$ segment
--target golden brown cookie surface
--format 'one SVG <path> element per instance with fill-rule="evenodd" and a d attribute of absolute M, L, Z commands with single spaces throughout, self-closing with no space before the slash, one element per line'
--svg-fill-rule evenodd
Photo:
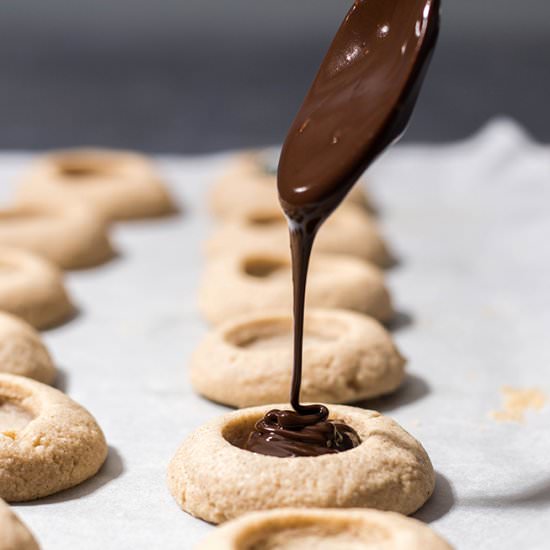
<path fill-rule="evenodd" d="M 199 308 L 206 319 L 213 324 L 218 324 L 239 315 L 277 308 L 291 311 L 292 296 L 289 254 L 258 250 L 247 252 L 222 255 L 208 261 L 199 290 Z M 349 309 L 367 314 L 383 322 L 391 320 L 393 313 L 390 296 L 385 286 L 382 272 L 375 266 L 357 258 L 324 254 L 317 254 L 312 259 L 309 273 L 306 302 L 307 307 L 315 307 Z"/>
<path fill-rule="evenodd" d="M 97 473 L 107 455 L 107 447 L 103 433 L 95 420 L 87 410 L 56 389 L 26 378 L 0 373 L 0 497 L 10 502 L 34 500 L 77 485 Z"/>
<path fill-rule="evenodd" d="M 349 255 L 365 259 L 383 267 L 390 265 L 392 260 L 389 252 L 374 221 L 359 207 L 350 204 L 339 207 L 320 229 L 315 241 L 315 252 Z M 234 251 L 244 251 L 252 249 L 261 249 L 285 253 L 289 248 L 288 225 L 279 206 L 269 211 L 257 209 L 237 218 L 231 218 L 218 227 L 207 242 L 206 250 L 209 255 L 221 254 L 230 249 Z"/>
<path fill-rule="evenodd" d="M 366 509 L 277 509 L 269 511 L 251 513 L 229 522 L 218 528 L 198 546 L 196 550 L 382 550 L 452 550 L 450 545 L 432 530 L 421 522 L 395 513 Z"/>
<path fill-rule="evenodd" d="M 101 216 L 81 202 L 65 200 L 56 205 L 39 203 L 19 205 L 0 211 L 0 245 L 21 248 L 39 255 L 65 269 L 78 269 L 98 265 L 110 259 L 114 253 L 108 237 L 107 225 Z"/>
<path fill-rule="evenodd" d="M 396 422 L 373 411 L 339 405 L 329 405 L 330 419 L 338 419 L 352 427 L 360 436 L 361 444 L 351 450 L 322 456 L 281 458 L 254 453 L 243 448 L 246 440 L 255 423 L 273 408 L 288 408 L 288 405 L 271 405 L 240 410 L 227 414 L 204 425 L 187 437 L 177 451 L 168 468 L 168 483 L 171 493 L 182 508 L 193 515 L 214 523 L 220 523 L 252 511 L 292 507 L 348 508 L 352 507 L 373 508 L 410 514 L 420 508 L 432 494 L 435 482 L 434 472 L 428 455 L 420 443 L 399 426 Z"/>
<path fill-rule="evenodd" d="M 257 211 L 272 211 L 279 208 L 276 185 L 275 167 L 263 160 L 261 153 L 251 151 L 238 154 L 230 161 L 224 172 L 213 185 L 209 195 L 209 204 L 211 212 L 218 218 L 245 217 Z M 362 187 L 359 183 L 350 192 L 344 201 L 369 210 L 371 205 Z"/>
<path fill-rule="evenodd" d="M 0 372 L 31 378 L 43 383 L 50 384 L 54 381 L 57 372 L 50 355 L 39 334 L 31 326 L 20 319 L 8 314 L 0 312 Z"/>
<path fill-rule="evenodd" d="M 283 401 L 289 397 L 292 369 L 292 315 L 279 311 L 266 311 L 247 315 L 224 323 L 209 333 L 198 346 L 191 360 L 190 373 L 193 386 L 199 393 L 217 402 L 238 407 L 245 407 Z M 404 377 L 404 360 L 397 350 L 388 332 L 374 319 L 350 311 L 309 309 L 306 314 L 306 325 L 304 343 L 304 362 L 301 394 L 303 399 L 310 402 L 349 403 L 389 393 L 397 389 Z"/>
<path fill-rule="evenodd" d="M 39 546 L 31 533 L 28 529 L 21 521 L 7 504 L 0 498 L 0 550 L 39 550 Z"/>
<path fill-rule="evenodd" d="M 36 160 L 21 181 L 18 193 L 19 202 L 23 203 L 28 202 L 59 203 L 70 199 L 83 201 L 89 206 L 93 206 L 106 220 L 121 220 L 154 217 L 172 213 L 177 209 L 150 161 L 144 156 L 133 152 L 96 149 L 75 149 L 47 154 Z"/>
<path fill-rule="evenodd" d="M 42 329 L 56 325 L 68 319 L 74 312 L 74 308 L 64 286 L 62 273 L 55 265 L 42 258 L 24 250 L 8 247 L 0 246 L 0 310 L 14 315 L 24 320 L 36 328 Z"/>

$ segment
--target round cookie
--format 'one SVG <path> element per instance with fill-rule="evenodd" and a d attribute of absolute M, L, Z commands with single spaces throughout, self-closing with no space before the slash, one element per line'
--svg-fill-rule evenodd
<path fill-rule="evenodd" d="M 62 274 L 58 268 L 46 260 L 24 250 L 0 246 L 0 311 L 7 312 L 21 318 L 36 328 L 43 329 L 59 324 L 73 314 L 74 308 L 64 288 Z"/>
<path fill-rule="evenodd" d="M 271 211 L 279 207 L 276 183 L 276 165 L 260 153 L 251 151 L 238 154 L 232 160 L 220 178 L 213 185 L 210 191 L 208 200 L 210 209 L 213 215 L 220 218 L 243 217 L 258 211 Z M 348 194 L 344 201 L 367 209 L 372 210 L 366 195 L 362 188 L 361 184 L 357 184 Z"/>
<path fill-rule="evenodd" d="M 22 248 L 35 253 L 51 261 L 64 269 L 77 269 L 95 266 L 105 262 L 113 257 L 114 253 L 108 237 L 107 225 L 101 216 L 81 202 L 71 201 L 63 201 L 60 205 L 30 204 L 17 205 L 9 209 L 0 210 L 0 245 Z"/>
<path fill-rule="evenodd" d="M 51 153 L 40 158 L 34 163 L 22 180 L 18 192 L 19 201 L 23 203 L 27 201 L 58 204 L 69 199 L 79 199 L 94 207 L 106 220 L 122 220 L 160 216 L 172 213 L 176 210 L 174 203 L 151 162 L 144 156 L 133 152 L 104 150 L 100 149 L 74 149 Z"/>
<path fill-rule="evenodd" d="M 329 253 L 350 255 L 365 259 L 383 267 L 391 265 L 391 256 L 378 230 L 375 222 L 360 208 L 349 203 L 338 208 L 321 227 L 315 241 L 315 251 Z M 232 218 L 216 229 L 207 243 L 207 253 L 211 255 L 223 253 L 227 250 L 244 251 L 251 249 L 261 249 L 285 253 L 289 248 L 289 236 L 287 223 L 280 206 L 269 211 L 257 209 L 251 211 L 239 218 Z"/>
<path fill-rule="evenodd" d="M 39 547 L 34 537 L 28 529 L 5 502 L 0 499 L 0 550 L 39 550 Z"/>
<path fill-rule="evenodd" d="M 452 550 L 451 546 L 432 530 L 420 521 L 391 512 L 366 509 L 277 509 L 268 511 L 250 513 L 231 521 L 216 529 L 196 548 L 199 550 L 372 550 Z"/>
<path fill-rule="evenodd" d="M 290 311 L 292 306 L 292 291 L 289 253 L 280 253 L 265 251 L 252 251 L 244 253 L 227 254 L 211 259 L 207 264 L 199 291 L 199 309 L 209 322 L 217 324 L 242 314 L 263 311 L 267 309 L 280 308 Z M 339 255 L 315 254 L 312 258 L 308 277 L 306 303 L 308 307 L 338 308 L 353 310 L 368 314 L 383 322 L 390 320 L 394 314 L 389 294 L 384 284 L 383 274 L 376 266 L 357 258 Z"/>
<path fill-rule="evenodd" d="M 220 523 L 251 511 L 293 507 L 348 508 L 352 507 L 373 508 L 411 514 L 421 507 L 432 494 L 435 482 L 434 473 L 429 457 L 419 442 L 392 420 L 374 411 L 339 405 L 329 405 L 330 419 L 339 419 L 355 429 L 361 439 L 361 444 L 351 450 L 322 456 L 281 458 L 254 453 L 242 448 L 255 423 L 273 408 L 288 408 L 288 405 L 271 405 L 235 411 L 207 423 L 188 436 L 177 451 L 168 468 L 168 484 L 173 497 L 183 509 L 193 515 L 213 523 Z"/>
<path fill-rule="evenodd" d="M 0 497 L 11 502 L 31 500 L 44 497 L 79 484 L 97 473 L 107 456 L 107 445 L 102 431 L 90 413 L 61 392 L 48 386 L 19 376 L 0 374 Z"/>
<path fill-rule="evenodd" d="M 34 379 L 43 383 L 50 384 L 54 381 L 57 372 L 50 355 L 39 334 L 29 325 L 23 321 L 11 315 L 0 312 L 0 372 L 18 375 Z"/>
<path fill-rule="evenodd" d="M 199 345 L 191 359 L 190 370 L 192 385 L 197 392 L 214 401 L 236 407 L 245 407 L 283 401 L 289 397 L 292 369 L 292 317 L 290 313 L 278 311 L 267 311 L 243 316 L 226 322 L 208 334 Z M 403 380 L 405 361 L 396 348 L 388 332 L 374 319 L 351 311 L 310 309 L 306 313 L 305 322 L 303 372 L 301 394 L 303 400 L 311 402 L 349 403 L 389 393 L 397 389 Z"/>

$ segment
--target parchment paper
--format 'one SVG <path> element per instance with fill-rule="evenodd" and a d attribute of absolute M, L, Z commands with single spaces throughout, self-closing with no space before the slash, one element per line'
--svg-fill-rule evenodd
<path fill-rule="evenodd" d="M 380 222 L 401 263 L 387 275 L 401 315 L 394 336 L 409 361 L 409 379 L 396 396 L 371 403 L 396 419 L 425 445 L 438 473 L 436 492 L 419 514 L 460 549 L 550 549 L 550 408 L 527 414 L 524 424 L 502 424 L 489 418 L 489 411 L 501 408 L 500 386 L 537 387 L 550 393 L 550 149 L 534 144 L 510 121 L 498 120 L 468 141 L 451 145 L 395 147 L 372 168 L 370 189 L 380 208 Z M 69 323 L 44 335 L 62 372 L 60 386 L 95 415 L 111 444 L 108 462 L 97 477 L 79 487 L 44 500 L 15 507 L 47 550 L 130 549 L 189 549 L 214 527 L 180 512 L 165 485 L 166 464 L 185 435 L 205 421 L 228 410 L 195 396 L 186 377 L 186 363 L 205 327 L 196 310 L 196 289 L 202 266 L 201 245 L 210 225 L 203 198 L 209 183 L 224 168 L 228 155 L 193 158 L 159 157 L 160 166 L 184 210 L 179 218 L 117 225 L 112 233 L 121 256 L 99 269 L 67 274 L 67 282 L 81 313 Z M 7 153 L 0 155 L 1 195 L 7 205 L 17 176 L 31 155 Z"/>

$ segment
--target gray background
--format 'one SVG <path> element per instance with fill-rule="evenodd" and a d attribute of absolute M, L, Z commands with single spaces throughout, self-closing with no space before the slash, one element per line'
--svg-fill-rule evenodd
<path fill-rule="evenodd" d="M 21 0 L 1 3 L 0 12 L 0 148 L 38 148 L 82 144 L 134 147 L 151 151 L 194 153 L 280 142 L 330 40 L 351 0 L 209 0 L 115 0 L 87 2 L 68 0 Z M 495 114 L 507 114 L 519 120 L 536 138 L 548 140 L 550 131 L 547 125 L 550 82 L 548 72 L 550 45 L 550 3 L 546 0 L 444 0 L 444 24 L 438 51 L 407 140 L 452 140 L 469 135 Z"/>

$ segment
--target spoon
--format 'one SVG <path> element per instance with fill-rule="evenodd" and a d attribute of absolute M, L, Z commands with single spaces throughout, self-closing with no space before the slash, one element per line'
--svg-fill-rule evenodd
<path fill-rule="evenodd" d="M 315 235 L 319 227 L 337 206 L 370 163 L 387 147 L 401 136 L 410 118 L 436 42 L 439 26 L 439 0 L 356 0 L 344 19 L 323 61 L 316 77 L 288 133 L 280 156 L 277 179 L 280 202 L 289 222 L 292 263 L 294 306 L 294 358 L 290 402 L 297 414 L 306 415 L 311 423 L 321 421 L 328 413 L 322 405 L 301 405 L 300 398 L 302 367 L 305 293 L 309 260 Z"/>
<path fill-rule="evenodd" d="M 288 133 L 282 150 L 278 168 L 278 187 L 281 203 L 285 211 L 298 207 L 328 201 L 334 209 L 363 172 L 383 150 L 402 135 L 410 118 L 437 39 L 439 24 L 440 0 L 356 0 L 344 19 L 323 61 L 316 77 Z"/>

